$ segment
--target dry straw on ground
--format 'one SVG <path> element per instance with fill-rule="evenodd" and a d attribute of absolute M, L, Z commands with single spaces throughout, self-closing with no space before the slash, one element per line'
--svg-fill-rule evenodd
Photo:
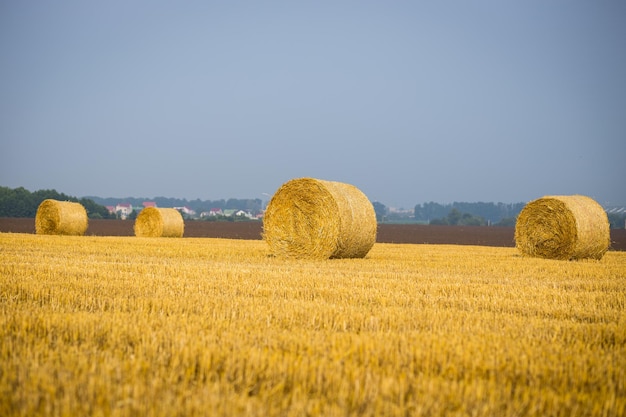
<path fill-rule="evenodd" d="M 520 213 L 517 219 L 515 231 L 516 246 L 523 255 L 552 259 L 571 260 L 588 258 L 601 259 L 610 246 L 610 234 L 608 218 L 603 208 L 595 201 L 589 197 L 578 195 L 571 196 L 547 196 L 528 203 Z"/>
<path fill-rule="evenodd" d="M 36 214 L 35 223 L 35 229 L 37 234 L 52 235 L 83 235 L 87 229 L 88 225 L 88 217 L 85 209 L 79 202 L 59 201 L 51 199 L 45 199 L 39 206 Z"/>
<path fill-rule="evenodd" d="M 286 257 L 319 259 L 338 258 L 363 258 L 375 243 L 377 226 L 374 208 L 368 198 L 355 186 L 344 183 L 308 178 L 300 178 L 291 180 L 282 185 L 273 196 L 264 215 L 263 226 L 264 230 L 263 237 L 274 255 Z"/>
<path fill-rule="evenodd" d="M 178 210 L 171 208 L 166 208 L 146 207 L 137 216 L 134 226 L 135 235 L 139 237 L 182 237 L 184 233 L 184 222 L 182 216 Z"/>

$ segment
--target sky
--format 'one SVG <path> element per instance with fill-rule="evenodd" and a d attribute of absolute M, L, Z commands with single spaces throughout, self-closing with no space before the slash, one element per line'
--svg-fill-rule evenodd
<path fill-rule="evenodd" d="M 342 1 L 93 1 L 1 1 L 0 5 L 0 186 L 51 189 L 73 196 L 126 197 L 167 197 L 208 200 L 255 197 L 266 201 L 286 180 L 310 177 L 353 184 L 369 197 L 390 207 L 411 208 L 423 202 L 526 202 L 547 195 L 584 194 L 605 205 L 626 203 L 626 1 L 608 1 Z"/>

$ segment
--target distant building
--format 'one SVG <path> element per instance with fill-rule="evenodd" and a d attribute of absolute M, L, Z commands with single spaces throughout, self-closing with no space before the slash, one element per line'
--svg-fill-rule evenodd
<path fill-rule="evenodd" d="M 201 219 L 202 218 L 210 216 L 214 216 L 223 215 L 222 209 L 218 208 L 212 208 L 208 211 L 202 212 L 200 215 Z"/>
<path fill-rule="evenodd" d="M 239 210 L 235 212 L 234 215 L 240 217 L 244 217 L 252 219 L 254 217 L 248 212 L 243 210 Z"/>
<path fill-rule="evenodd" d="M 118 203 L 115 207 L 115 212 L 120 218 L 124 220 L 133 212 L 133 208 L 131 204 L 129 203 Z"/>
<path fill-rule="evenodd" d="M 182 206 L 184 207 L 175 207 L 173 208 L 179 211 L 183 214 L 185 214 L 189 216 L 195 216 L 196 214 L 196 212 L 190 208 L 186 206 Z"/>
<path fill-rule="evenodd" d="M 156 208 L 157 206 L 156 202 L 152 201 L 145 201 L 142 203 L 143 207 L 143 208 L 154 207 Z"/>
<path fill-rule="evenodd" d="M 234 216 L 237 210 L 235 209 L 227 209 L 223 210 L 223 215 L 227 217 L 231 217 Z"/>

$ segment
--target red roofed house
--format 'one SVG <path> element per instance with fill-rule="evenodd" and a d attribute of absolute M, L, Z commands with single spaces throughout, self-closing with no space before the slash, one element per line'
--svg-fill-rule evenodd
<path fill-rule="evenodd" d="M 206 212 L 202 212 L 200 215 L 200 217 L 213 216 L 223 215 L 222 209 L 218 208 L 211 208 L 210 211 Z"/>
<path fill-rule="evenodd" d="M 129 203 L 118 203 L 115 208 L 115 212 L 119 215 L 121 219 L 125 220 L 133 211 L 133 206 Z"/>

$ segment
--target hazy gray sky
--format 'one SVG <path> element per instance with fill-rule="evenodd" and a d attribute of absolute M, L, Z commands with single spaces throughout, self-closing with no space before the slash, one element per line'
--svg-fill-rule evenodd
<path fill-rule="evenodd" d="M 550 194 L 585 194 L 604 204 L 626 202 L 626 1 L 327 1 L 96 1 L 4 1 L 0 5 L 0 185 L 34 190 L 48 188 L 76 196 L 95 195 L 103 197 L 266 198 L 287 180 L 305 176 L 352 183 L 371 198 L 389 206 L 411 208 L 419 202 L 487 201 L 524 202 Z"/>

